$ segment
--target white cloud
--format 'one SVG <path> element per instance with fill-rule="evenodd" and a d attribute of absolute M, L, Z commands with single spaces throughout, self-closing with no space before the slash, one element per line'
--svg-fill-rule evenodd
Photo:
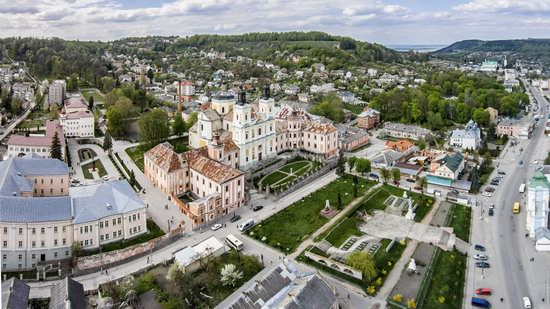
<path fill-rule="evenodd" d="M 478 12 L 492 12 L 515 13 L 531 13 L 550 12 L 550 0 L 475 0 L 454 7 L 455 10 Z"/>

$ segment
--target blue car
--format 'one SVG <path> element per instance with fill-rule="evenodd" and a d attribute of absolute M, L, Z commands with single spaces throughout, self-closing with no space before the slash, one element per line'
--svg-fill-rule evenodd
<path fill-rule="evenodd" d="M 484 251 L 486 250 L 484 246 L 477 244 L 476 244 L 474 248 L 476 248 L 474 249 L 480 251 Z"/>

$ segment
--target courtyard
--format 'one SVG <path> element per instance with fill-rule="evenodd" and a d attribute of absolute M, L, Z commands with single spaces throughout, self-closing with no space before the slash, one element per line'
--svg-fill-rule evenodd
<path fill-rule="evenodd" d="M 314 170 L 321 163 L 314 161 L 304 160 L 301 160 L 288 163 L 277 170 L 270 173 L 266 175 L 259 180 L 258 185 L 262 187 L 268 187 L 274 189 L 284 186 L 301 176 L 309 172 Z"/>

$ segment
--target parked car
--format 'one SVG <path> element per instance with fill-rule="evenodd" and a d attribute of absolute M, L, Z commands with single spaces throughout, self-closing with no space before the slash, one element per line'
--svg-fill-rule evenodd
<path fill-rule="evenodd" d="M 264 208 L 263 207 L 262 205 L 257 205 L 253 207 L 253 211 L 258 211 Z"/>
<path fill-rule="evenodd" d="M 420 191 L 423 189 L 419 186 L 415 186 L 414 189 Z"/>
<path fill-rule="evenodd" d="M 499 184 L 499 182 L 493 182 L 493 181 L 489 184 L 496 186 L 500 185 Z"/>
<path fill-rule="evenodd" d="M 480 288 L 476 289 L 475 293 L 479 295 L 491 295 L 492 293 L 491 289 L 489 288 Z"/>
<path fill-rule="evenodd" d="M 474 249 L 480 251 L 484 251 L 486 250 L 484 246 L 477 244 L 476 244 L 474 248 L 476 248 Z"/>
<path fill-rule="evenodd" d="M 489 197 L 493 196 L 492 195 L 492 194 L 488 192 L 484 192 L 483 191 L 482 196 Z"/>
<path fill-rule="evenodd" d="M 230 220 L 230 222 L 235 222 L 241 219 L 241 216 L 240 215 L 237 215 L 233 216 Z"/>
<path fill-rule="evenodd" d="M 411 178 L 407 178 L 406 181 L 411 183 L 415 183 L 416 181 L 415 180 Z"/>
<path fill-rule="evenodd" d="M 475 266 L 479 268 L 490 268 L 490 264 L 486 262 L 476 262 Z"/>
<path fill-rule="evenodd" d="M 498 171 L 498 174 L 501 175 L 505 175 L 507 174 L 503 171 Z"/>
<path fill-rule="evenodd" d="M 494 209 L 492 209 L 490 208 L 488 212 L 489 216 L 493 216 L 494 214 Z"/>
<path fill-rule="evenodd" d="M 475 254 L 473 258 L 477 260 L 488 260 L 488 256 L 484 254 L 480 253 L 476 254 Z"/>
<path fill-rule="evenodd" d="M 521 159 L 519 162 L 519 165 L 522 165 L 523 163 L 523 161 Z"/>
<path fill-rule="evenodd" d="M 104 176 L 102 177 L 103 181 L 108 181 L 109 179 L 109 177 L 108 176 Z"/>
<path fill-rule="evenodd" d="M 368 175 L 372 178 L 378 179 L 379 177 L 380 176 L 375 173 L 371 173 Z"/>
<path fill-rule="evenodd" d="M 487 192 L 491 192 L 491 193 L 495 191 L 495 188 L 491 187 L 486 187 L 485 191 Z"/>
<path fill-rule="evenodd" d="M 489 204 L 489 209 L 494 209 L 495 208 L 495 204 L 494 203 L 490 203 L 492 204 Z"/>
<path fill-rule="evenodd" d="M 255 225 L 255 223 L 254 219 L 247 219 L 246 221 L 238 225 L 238 227 L 239 231 L 243 232 L 251 228 Z"/>
<path fill-rule="evenodd" d="M 491 306 L 490 302 L 485 299 L 474 297 L 472 297 L 471 302 L 472 306 L 475 307 L 487 308 L 491 308 Z"/>
<path fill-rule="evenodd" d="M 222 226 L 222 224 L 215 224 L 210 228 L 214 231 L 215 231 L 221 228 Z"/>

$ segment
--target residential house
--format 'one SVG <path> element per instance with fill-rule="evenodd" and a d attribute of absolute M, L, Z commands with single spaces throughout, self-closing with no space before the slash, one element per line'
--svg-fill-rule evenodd
<path fill-rule="evenodd" d="M 422 171 L 422 167 L 421 165 L 411 164 L 400 162 L 398 162 L 393 165 L 393 169 L 394 168 L 398 169 L 401 173 L 401 175 L 412 179 L 416 179 L 420 174 Z"/>
<path fill-rule="evenodd" d="M 422 139 L 427 140 L 431 138 L 432 134 L 430 130 L 413 125 L 408 125 L 400 123 L 386 122 L 384 125 L 384 133 L 388 136 L 399 138 L 406 138 L 414 140 Z"/>
<path fill-rule="evenodd" d="M 343 125 L 337 125 L 338 132 L 339 148 L 344 151 L 352 151 L 356 149 L 364 146 L 369 143 L 369 137 L 368 133 L 363 130 L 354 127 Z"/>
<path fill-rule="evenodd" d="M 393 167 L 396 163 L 404 158 L 405 154 L 401 152 L 390 149 L 386 149 L 377 154 L 370 158 L 371 163 L 373 168 L 377 168 L 381 169 L 383 168 L 388 169 Z"/>
<path fill-rule="evenodd" d="M 385 149 L 390 149 L 408 154 L 412 152 L 417 150 L 417 147 L 411 142 L 407 140 L 399 140 L 397 141 L 387 141 L 385 145 Z"/>
<path fill-rule="evenodd" d="M 358 123 L 357 121 L 357 127 L 366 129 L 370 129 L 377 126 L 380 121 L 380 112 L 374 109 L 367 107 L 357 116 Z"/>
<path fill-rule="evenodd" d="M 459 175 L 463 170 L 465 165 L 465 161 L 463 155 L 457 151 L 455 154 L 447 155 L 442 159 L 437 160 L 432 162 L 430 166 L 430 175 L 438 177 L 443 178 L 454 180 L 458 179 Z"/>

